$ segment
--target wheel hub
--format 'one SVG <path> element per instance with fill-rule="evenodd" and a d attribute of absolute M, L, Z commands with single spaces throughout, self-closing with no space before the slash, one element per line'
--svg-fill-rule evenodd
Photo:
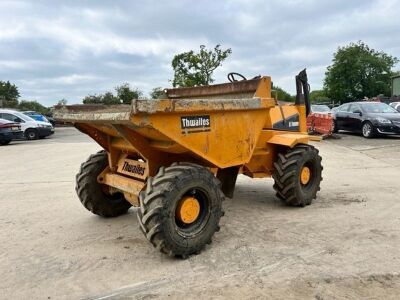
<path fill-rule="evenodd" d="M 365 124 L 363 129 L 365 137 L 366 136 L 368 136 L 370 134 L 371 130 L 371 126 L 369 124 Z"/>
<path fill-rule="evenodd" d="M 182 222 L 186 224 L 191 224 L 196 221 L 200 214 L 200 205 L 199 201 L 195 198 L 191 196 L 185 196 L 178 204 L 176 211 L 176 217 Z"/>
<path fill-rule="evenodd" d="M 311 176 L 311 172 L 309 167 L 305 166 L 304 166 L 301 171 L 300 178 L 300 180 L 303 185 L 307 185 L 309 183 Z"/>

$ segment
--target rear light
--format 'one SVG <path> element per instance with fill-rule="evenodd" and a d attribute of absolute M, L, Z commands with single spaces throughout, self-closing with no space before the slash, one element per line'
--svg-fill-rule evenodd
<path fill-rule="evenodd" d="M 19 131 L 21 130 L 21 126 L 18 124 L 0 124 L 0 128 L 9 128 L 14 131 Z"/>

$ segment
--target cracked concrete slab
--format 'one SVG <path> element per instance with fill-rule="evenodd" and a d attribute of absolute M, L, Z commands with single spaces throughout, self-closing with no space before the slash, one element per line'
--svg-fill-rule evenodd
<path fill-rule="evenodd" d="M 151 298 L 244 299 L 339 299 L 344 298 L 397 299 L 400 292 L 400 206 L 398 191 L 400 139 L 379 139 L 367 140 L 355 135 L 342 135 L 342 139 L 325 141 L 316 144 L 323 158 L 324 171 L 321 191 L 312 205 L 302 209 L 283 206 L 275 196 L 270 179 L 251 179 L 240 175 L 234 198 L 223 203 L 226 215 L 221 222 L 221 231 L 214 236 L 213 242 L 199 255 L 191 256 L 187 260 L 171 259 L 158 253 L 143 236 L 138 227 L 135 208 L 129 214 L 113 219 L 102 219 L 87 212 L 79 202 L 74 190 L 76 173 L 81 162 L 99 149 L 97 144 L 73 128 L 57 128 L 55 135 L 48 139 L 30 142 L 23 141 L 0 148 L 0 243 L 2 247 L 0 254 L 0 271 L 3 276 L 0 285 L 0 295 L 6 299 L 147 299 Z M 368 147 L 377 149 L 362 150 Z"/>

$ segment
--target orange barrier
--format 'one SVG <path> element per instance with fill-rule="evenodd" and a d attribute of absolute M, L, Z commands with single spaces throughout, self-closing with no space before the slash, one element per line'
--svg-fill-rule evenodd
<path fill-rule="evenodd" d="M 311 132 L 318 133 L 326 135 L 331 135 L 333 130 L 333 118 L 332 116 L 328 114 L 314 113 L 310 113 L 310 114 L 307 118 L 307 123 L 308 131 Z"/>

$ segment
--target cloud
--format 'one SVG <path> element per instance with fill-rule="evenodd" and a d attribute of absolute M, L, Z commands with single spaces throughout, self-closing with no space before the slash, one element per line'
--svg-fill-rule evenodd
<path fill-rule="evenodd" d="M 352 1 L 343 0 L 331 1 L 303 0 L 276 1 L 247 1 L 243 0 L 229 1 L 196 1 L 182 0 L 160 1 L 105 1 L 57 1 L 43 0 L 42 1 L 0 1 L 0 80 L 9 80 L 17 84 L 24 99 L 36 99 L 48 106 L 64 97 L 71 103 L 79 102 L 85 95 L 105 92 L 124 82 L 128 82 L 146 92 L 157 86 L 168 87 L 172 77 L 171 60 L 174 54 L 191 49 L 198 49 L 200 43 L 212 47 L 217 44 L 234 49 L 232 55 L 215 73 L 216 82 L 225 81 L 226 72 L 237 71 L 249 77 L 261 74 L 272 76 L 274 83 L 294 93 L 294 75 L 303 68 L 307 67 L 312 88 L 321 88 L 326 67 L 330 64 L 333 52 L 340 46 L 362 40 L 374 48 L 400 58 L 400 45 L 396 39 L 400 20 L 397 15 L 400 0 Z"/>

